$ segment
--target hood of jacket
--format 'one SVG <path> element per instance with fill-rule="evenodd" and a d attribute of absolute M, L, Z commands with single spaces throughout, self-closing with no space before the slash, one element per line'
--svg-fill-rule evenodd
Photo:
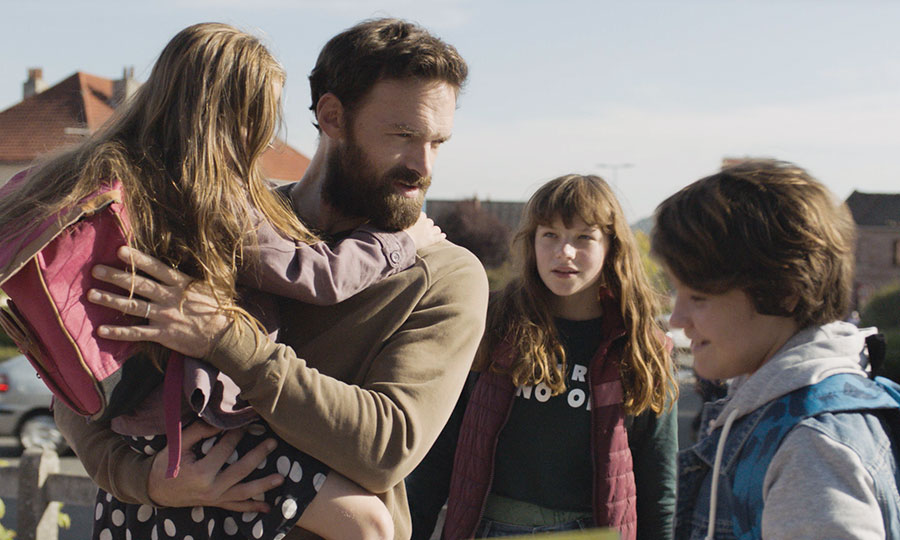
<path fill-rule="evenodd" d="M 724 425 L 726 419 L 734 412 L 735 420 L 769 402 L 802 387 L 814 384 L 832 375 L 840 373 L 863 373 L 868 363 L 865 338 L 877 332 L 875 328 L 860 329 L 852 324 L 838 321 L 819 326 L 812 326 L 803 329 L 793 336 L 764 364 L 753 374 L 736 377 L 731 383 L 726 406 L 713 422 L 712 429 Z"/>

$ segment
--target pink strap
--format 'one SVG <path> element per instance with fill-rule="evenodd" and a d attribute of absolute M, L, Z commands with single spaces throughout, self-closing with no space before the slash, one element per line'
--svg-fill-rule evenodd
<path fill-rule="evenodd" d="M 183 355 L 172 351 L 168 360 L 164 382 L 164 403 L 165 425 L 168 449 L 168 465 L 166 473 L 166 478 L 173 478 L 177 476 L 180 468 L 181 450 L 181 433 L 182 429 L 181 416 L 181 401 L 184 372 Z"/>

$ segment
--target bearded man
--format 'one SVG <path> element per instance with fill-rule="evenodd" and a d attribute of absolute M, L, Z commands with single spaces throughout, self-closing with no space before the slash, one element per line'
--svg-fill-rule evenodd
<path fill-rule="evenodd" d="M 410 520 L 403 480 L 423 458 L 442 429 L 457 400 L 482 333 L 487 301 L 487 279 L 477 259 L 470 252 L 445 241 L 420 250 L 413 267 L 383 280 L 338 305 L 315 306 L 286 299 L 280 300 L 281 344 L 261 339 L 247 324 L 222 322 L 223 317 L 195 296 L 181 297 L 182 320 L 152 321 L 150 325 L 114 328 L 108 338 L 136 341 L 149 340 L 203 359 L 234 379 L 242 395 L 284 440 L 381 497 L 394 519 L 395 538 L 410 538 Z M 391 231 L 406 228 L 418 219 L 439 147 L 450 138 L 457 97 L 467 75 L 466 65 L 455 49 L 414 24 L 392 19 L 366 21 L 336 36 L 325 45 L 310 76 L 312 103 L 321 140 L 304 178 L 286 190 L 296 214 L 311 227 L 336 240 L 365 222 Z M 184 460 L 178 478 L 165 479 L 162 468 L 143 456 L 130 455 L 117 436 L 70 414 L 57 413 L 58 422 L 96 482 L 117 497 L 162 506 L 212 506 L 254 508 L 252 498 L 265 489 L 257 484 L 247 487 L 235 472 L 254 467 L 246 457 L 221 472 L 207 460 Z M 163 297 L 173 297 L 171 282 L 167 294 L 156 294 L 150 285 L 167 288 L 144 277 L 141 294 L 153 304 L 153 312 L 164 311 Z M 129 298 L 109 293 L 98 303 L 129 312 Z M 296 528 L 287 539 L 309 537 Z M 127 289 L 131 284 L 111 278 L 107 280 Z"/>

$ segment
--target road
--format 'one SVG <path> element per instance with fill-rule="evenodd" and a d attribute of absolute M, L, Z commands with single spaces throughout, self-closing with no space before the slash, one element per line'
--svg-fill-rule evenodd
<path fill-rule="evenodd" d="M 21 451 L 17 446 L 15 439 L 11 437 L 0 437 L 0 460 L 1 460 L 12 466 L 18 465 L 19 458 Z M 80 462 L 72 453 L 60 457 L 60 472 L 67 474 L 86 474 L 84 469 Z"/>

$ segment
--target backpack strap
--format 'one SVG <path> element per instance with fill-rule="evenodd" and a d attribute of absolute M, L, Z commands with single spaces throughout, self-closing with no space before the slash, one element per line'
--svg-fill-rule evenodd
<path fill-rule="evenodd" d="M 884 334 L 879 333 L 870 335 L 865 338 L 866 347 L 868 355 L 870 368 L 870 378 L 875 378 L 880 372 L 885 360 L 886 354 L 886 340 Z"/>
<path fill-rule="evenodd" d="M 167 479 L 177 477 L 180 468 L 181 452 L 181 434 L 182 429 L 181 414 L 181 400 L 184 375 L 184 357 L 179 353 L 172 351 L 168 359 L 163 386 L 163 393 L 165 424 L 168 452 L 168 462 L 166 474 Z"/>
<path fill-rule="evenodd" d="M 837 374 L 814 384 L 794 391 L 772 402 L 745 442 L 735 469 L 732 490 L 733 525 L 735 536 L 740 539 L 761 538 L 762 498 L 762 487 L 766 472 L 773 457 L 786 435 L 803 420 L 825 413 L 850 412 L 864 412 L 876 410 L 900 410 L 900 386 L 879 376 L 874 381 L 862 376 L 853 374 Z"/>

